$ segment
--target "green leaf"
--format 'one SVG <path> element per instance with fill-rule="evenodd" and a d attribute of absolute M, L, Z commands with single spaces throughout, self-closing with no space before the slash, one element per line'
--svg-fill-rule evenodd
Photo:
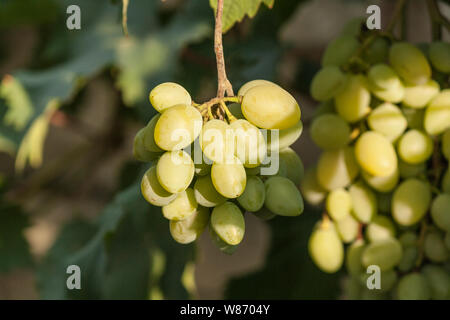
<path fill-rule="evenodd" d="M 255 16 L 262 2 L 265 5 L 271 9 L 275 0 L 224 0 L 222 21 L 223 27 L 222 29 L 224 33 L 228 31 L 236 22 L 240 22 L 246 15 L 251 18 Z M 210 5 L 214 10 L 215 13 L 217 9 L 217 0 L 210 0 Z"/>

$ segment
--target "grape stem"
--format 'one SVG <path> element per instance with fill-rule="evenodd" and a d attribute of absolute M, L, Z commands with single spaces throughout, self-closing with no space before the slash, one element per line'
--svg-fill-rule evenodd
<path fill-rule="evenodd" d="M 126 37 L 128 37 L 127 17 L 127 13 L 129 2 L 129 0 L 122 0 L 122 23 L 123 31 Z"/>

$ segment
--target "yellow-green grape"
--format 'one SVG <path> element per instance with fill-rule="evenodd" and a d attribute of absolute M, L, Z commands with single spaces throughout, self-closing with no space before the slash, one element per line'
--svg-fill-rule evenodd
<path fill-rule="evenodd" d="M 359 43 L 356 37 L 347 35 L 342 35 L 330 42 L 325 51 L 322 57 L 322 62 L 321 60 L 323 66 L 330 66 L 328 65 L 340 66 L 348 62 L 351 57 L 355 54 L 359 47 Z"/>
<path fill-rule="evenodd" d="M 400 109 L 396 106 L 390 103 L 383 103 L 374 109 L 369 115 L 367 120 L 370 128 L 371 129 L 382 134 L 387 137 L 390 142 L 394 141 L 404 132 L 407 127 L 408 123 L 406 119 Z"/>
<path fill-rule="evenodd" d="M 303 163 L 301 159 L 294 150 L 288 147 L 280 151 L 279 156 L 280 160 L 284 162 L 286 167 L 286 177 L 290 179 L 295 185 L 299 185 L 299 184 L 302 179 L 304 175 L 304 167 Z"/>
<path fill-rule="evenodd" d="M 304 209 L 304 205 L 302 197 L 298 189 L 292 181 L 285 177 L 273 176 L 265 181 L 265 206 L 272 212 L 278 215 L 285 216 L 296 216 L 301 214 Z"/>
<path fill-rule="evenodd" d="M 325 66 L 317 73 L 312 80 L 310 91 L 313 98 L 318 101 L 323 101 L 328 100 L 332 98 L 339 92 L 344 88 L 347 79 L 347 75 L 342 72 L 339 67 L 335 66 Z"/>
<path fill-rule="evenodd" d="M 199 206 L 193 215 L 183 220 L 179 221 L 171 220 L 169 226 L 170 233 L 174 240 L 182 244 L 187 244 L 192 242 L 198 239 L 208 224 L 210 215 L 208 209 L 204 207 Z"/>
<path fill-rule="evenodd" d="M 198 204 L 195 198 L 193 189 L 189 188 L 177 194 L 176 198 L 168 204 L 162 207 L 162 212 L 165 218 L 172 220 L 183 220 L 189 217 L 195 213 L 198 207 Z"/>
<path fill-rule="evenodd" d="M 195 169 L 195 174 L 199 176 L 202 176 L 209 175 L 211 171 L 211 165 L 207 164 L 207 163 L 203 161 L 200 163 L 194 163 Z"/>
<path fill-rule="evenodd" d="M 389 49 L 389 45 L 388 41 L 384 38 L 376 38 L 368 47 L 363 53 L 363 57 L 365 61 L 371 64 L 374 64 L 381 63 L 387 60 Z"/>
<path fill-rule="evenodd" d="M 169 82 L 164 83 L 160 84 L 151 90 L 149 97 L 150 102 L 155 109 L 159 112 L 162 112 L 167 109 L 175 105 L 183 104 L 184 105 L 191 105 L 192 101 L 190 96 L 186 89 L 177 83 Z"/>
<path fill-rule="evenodd" d="M 352 243 L 348 248 L 346 252 L 346 257 L 345 262 L 346 268 L 349 274 L 353 276 L 358 276 L 365 271 L 362 264 L 362 255 L 364 251 L 366 246 L 365 242 L 361 239 L 358 239 Z"/>
<path fill-rule="evenodd" d="M 313 141 L 321 148 L 327 150 L 332 150 L 339 149 L 347 145 L 350 140 L 350 135 L 351 131 L 350 127 L 347 122 L 337 115 L 333 114 L 324 114 L 314 119 L 311 125 L 310 130 L 310 134 Z"/>
<path fill-rule="evenodd" d="M 393 238 L 389 238 L 383 240 L 375 241 L 367 245 L 362 255 L 362 262 L 365 268 L 371 265 L 375 265 L 379 266 L 381 271 L 386 271 L 391 269 L 398 265 L 401 260 L 402 256 L 402 249 L 401 245 L 397 239 Z"/>
<path fill-rule="evenodd" d="M 319 160 L 317 168 L 317 178 L 320 185 L 327 190 L 332 190 L 349 185 L 357 175 L 359 171 L 358 165 L 356 161 L 353 148 L 347 147 L 342 149 L 334 151 L 327 151 L 322 154 Z"/>
<path fill-rule="evenodd" d="M 431 232 L 425 235 L 424 244 L 424 253 L 427 258 L 432 262 L 439 263 L 447 261 L 449 257 L 449 251 L 445 245 L 444 238 L 440 233 L 436 232 Z"/>
<path fill-rule="evenodd" d="M 405 162 L 411 164 L 418 164 L 424 162 L 430 158 L 433 152 L 433 142 L 431 138 L 426 134 L 418 130 L 412 129 L 403 134 L 398 143 L 398 153 L 401 159 Z"/>
<path fill-rule="evenodd" d="M 440 228 L 445 231 L 450 232 L 450 194 L 439 194 L 433 201 L 431 207 L 431 216 L 434 224 Z"/>
<path fill-rule="evenodd" d="M 392 193 L 379 193 L 375 196 L 377 196 L 377 205 L 379 212 L 384 213 L 388 213 L 390 214 L 391 207 Z"/>
<path fill-rule="evenodd" d="M 393 194 L 392 203 L 392 214 L 395 221 L 402 226 L 409 226 L 413 225 L 422 219 L 430 206 L 431 198 L 431 190 L 428 184 L 415 178 L 411 178 L 402 182 Z"/>
<path fill-rule="evenodd" d="M 396 169 L 393 174 L 390 175 L 385 177 L 374 176 L 369 174 L 364 171 L 362 171 L 362 175 L 363 179 L 367 182 L 367 184 L 377 191 L 380 192 L 384 193 L 392 191 L 397 185 L 399 181 L 399 173 L 398 169 Z"/>
<path fill-rule="evenodd" d="M 239 246 L 240 245 L 231 245 L 222 240 L 213 229 L 213 228 L 210 222 L 209 227 L 209 233 L 212 241 L 217 247 L 223 253 L 231 255 L 232 254 L 236 251 Z"/>
<path fill-rule="evenodd" d="M 235 245 L 239 244 L 242 240 L 244 236 L 245 230 L 245 224 L 244 217 L 242 213 L 238 207 L 234 204 L 230 202 L 226 202 L 214 208 L 211 215 L 211 225 L 216 234 L 220 237 L 221 240 L 230 245 Z"/>
<path fill-rule="evenodd" d="M 143 129 L 139 130 L 134 139 L 133 148 L 133 155 L 136 160 L 144 162 L 149 162 L 158 158 L 161 153 L 157 152 L 151 152 L 146 149 L 144 145 L 144 140 L 145 128 L 141 128 Z"/>
<path fill-rule="evenodd" d="M 225 202 L 227 199 L 223 196 L 217 192 L 212 182 L 210 174 L 206 176 L 198 177 L 194 185 L 194 192 L 196 201 L 202 206 L 207 207 L 214 207 Z"/>
<path fill-rule="evenodd" d="M 335 107 L 338 114 L 345 120 L 351 123 L 356 122 L 362 119 L 370 112 L 370 106 L 369 108 L 371 98 L 368 86 L 367 79 L 361 74 L 350 76 L 343 90 L 335 96 Z"/>
<path fill-rule="evenodd" d="M 273 219 L 277 215 L 266 208 L 263 207 L 263 208 L 259 210 L 256 212 L 252 212 L 252 214 L 253 214 L 259 218 L 266 221 L 269 220 Z"/>
<path fill-rule="evenodd" d="M 168 204 L 176 198 L 176 194 L 170 193 L 163 188 L 160 184 L 157 178 L 156 171 L 156 166 L 152 166 L 151 168 L 147 170 L 143 177 L 141 181 L 141 192 L 144 198 L 151 204 L 157 206 L 163 206 Z"/>
<path fill-rule="evenodd" d="M 368 81 L 371 92 L 378 98 L 384 101 L 395 103 L 402 101 L 405 92 L 404 87 L 400 79 L 393 69 L 385 64 L 381 63 L 371 67 L 368 72 Z"/>
<path fill-rule="evenodd" d="M 439 93 L 440 88 L 439 83 L 434 80 L 430 79 L 426 83 L 419 85 L 405 85 L 405 93 L 402 101 L 405 106 L 412 108 L 425 108 L 428 103 Z"/>
<path fill-rule="evenodd" d="M 253 80 L 246 83 L 240 88 L 238 92 L 238 96 L 244 96 L 250 89 L 254 87 L 263 85 L 265 86 L 269 85 L 270 86 L 280 87 L 278 85 L 270 81 L 261 79 L 256 79 L 258 80 Z"/>
<path fill-rule="evenodd" d="M 241 162 L 236 157 L 231 161 L 223 164 L 215 163 L 212 165 L 211 174 L 212 181 L 215 188 L 220 194 L 228 198 L 237 198 L 244 192 L 246 184 L 246 172 Z"/>
<path fill-rule="evenodd" d="M 245 167 L 255 167 L 259 166 L 266 156 L 267 149 L 264 137 L 260 130 L 245 119 L 239 119 L 230 124 L 234 139 L 234 153 L 241 161 Z"/>
<path fill-rule="evenodd" d="M 326 201 L 326 209 L 330 216 L 334 221 L 338 221 L 345 218 L 350 215 L 352 207 L 352 200 L 350 195 L 348 191 L 342 188 L 337 189 L 333 190 L 328 194 Z"/>
<path fill-rule="evenodd" d="M 309 253 L 316 265 L 323 271 L 327 273 L 333 273 L 338 271 L 342 266 L 344 258 L 344 248 L 334 225 L 331 221 L 327 219 L 319 223 L 319 225 L 312 233 L 309 239 L 308 246 Z"/>
<path fill-rule="evenodd" d="M 178 193 L 186 189 L 190 184 L 194 176 L 195 169 L 194 164 L 190 156 L 185 151 L 173 151 L 171 152 L 166 152 L 158 161 L 156 168 L 157 177 L 162 187 L 171 193 Z"/>
<path fill-rule="evenodd" d="M 199 141 L 203 152 L 209 159 L 215 162 L 223 163 L 232 158 L 234 153 L 233 138 L 233 132 L 231 127 L 225 122 L 221 120 L 216 119 L 212 119 L 205 123 L 203 126 Z M 244 120 L 238 120 L 241 121 L 246 121 Z"/>
<path fill-rule="evenodd" d="M 410 164 L 405 162 L 400 159 L 399 160 L 398 164 L 399 168 L 399 171 L 400 177 L 405 179 L 409 178 L 418 177 L 426 172 L 426 164 L 425 162 L 417 164 Z"/>
<path fill-rule="evenodd" d="M 447 272 L 441 267 L 437 265 L 426 265 L 421 271 L 427 280 L 431 291 L 431 298 L 435 300 L 448 300 L 450 289 L 450 278 Z"/>
<path fill-rule="evenodd" d="M 423 130 L 424 126 L 424 118 L 425 110 L 423 109 L 417 109 L 405 107 L 402 107 L 402 112 L 405 117 L 407 121 L 408 126 L 410 129 L 414 129 Z"/>
<path fill-rule="evenodd" d="M 383 135 L 374 131 L 366 131 L 358 139 L 355 145 L 355 156 L 360 166 L 368 173 L 375 176 L 384 177 L 392 175 L 397 168 L 397 157 L 394 148 L 388 139 Z"/>
<path fill-rule="evenodd" d="M 399 271 L 403 272 L 407 272 L 412 270 L 415 266 L 418 256 L 418 251 L 417 247 L 413 246 L 408 246 L 410 247 L 404 247 L 403 249 L 403 253 L 402 258 L 398 266 L 397 267 Z"/>
<path fill-rule="evenodd" d="M 441 146 L 443 156 L 448 160 L 450 160 L 450 129 L 446 130 L 442 136 L 442 148 Z"/>
<path fill-rule="evenodd" d="M 250 176 L 247 180 L 246 186 L 244 192 L 237 199 L 240 205 L 247 211 L 251 212 L 255 212 L 261 209 L 264 204 L 265 198 L 265 185 L 259 177 L 254 176 Z"/>
<path fill-rule="evenodd" d="M 194 107 L 186 105 L 175 105 L 168 109 L 161 115 L 156 124 L 154 134 L 154 138 L 156 143 L 160 148 L 169 151 L 180 150 L 191 144 L 199 135 L 201 131 L 203 121 L 200 112 Z"/>
<path fill-rule="evenodd" d="M 320 203 L 325 199 L 327 191 L 320 185 L 317 179 L 317 171 L 316 167 L 311 167 L 306 170 L 304 178 L 301 182 L 300 189 L 301 187 L 302 194 L 306 201 L 311 204 L 316 205 Z"/>
<path fill-rule="evenodd" d="M 405 232 L 404 232 L 400 235 L 399 240 L 403 247 L 414 246 L 416 246 L 418 239 L 418 238 L 417 234 L 412 231 L 407 231 Z"/>
<path fill-rule="evenodd" d="M 445 193 L 450 194 L 450 166 L 445 172 L 442 179 L 441 186 L 441 190 Z"/>
<path fill-rule="evenodd" d="M 450 89 L 445 89 L 432 99 L 425 111 L 424 122 L 424 127 L 427 133 L 431 135 L 438 135 L 450 128 Z"/>
<path fill-rule="evenodd" d="M 367 227 L 365 233 L 367 239 L 371 242 L 388 239 L 388 238 L 395 237 L 395 228 L 394 224 L 391 219 L 385 216 L 378 215 L 374 217 Z"/>
<path fill-rule="evenodd" d="M 271 152 L 275 152 L 281 150 L 290 146 L 300 137 L 303 131 L 303 124 L 301 120 L 295 125 L 293 127 L 281 130 L 278 130 L 278 147 L 276 141 L 272 142 L 272 135 L 274 135 L 272 130 L 267 130 L 267 150 Z"/>
<path fill-rule="evenodd" d="M 424 54 L 415 46 L 409 43 L 404 42 L 400 42 L 392 45 L 389 52 L 389 61 L 394 70 L 399 74 L 402 79 L 409 83 L 418 85 L 426 83 L 430 79 L 431 73 L 431 68 Z"/>
<path fill-rule="evenodd" d="M 144 129 L 144 135 L 143 139 L 145 148 L 149 151 L 154 152 L 161 152 L 164 151 L 160 148 L 159 148 L 155 141 L 154 136 L 154 130 L 157 122 L 160 116 L 159 114 L 158 114 L 153 117 L 152 118 Z"/>
<path fill-rule="evenodd" d="M 313 118 L 316 118 L 324 114 L 335 113 L 335 109 L 334 100 L 329 100 L 327 101 L 321 102 L 316 108 L 314 111 L 313 116 Z"/>
<path fill-rule="evenodd" d="M 258 127 L 266 129 L 287 129 L 297 124 L 301 116 L 300 108 L 293 96 L 280 87 L 271 85 L 261 85 L 249 89 L 245 94 L 242 101 L 242 112 L 247 120 Z"/>
<path fill-rule="evenodd" d="M 435 69 L 441 72 L 446 73 L 450 73 L 450 44 L 447 42 L 432 42 L 429 47 L 429 56 L 431 63 Z"/>
<path fill-rule="evenodd" d="M 350 215 L 349 215 L 344 218 L 335 222 L 336 228 L 340 237 L 344 243 L 351 243 L 357 238 L 359 230 L 359 223 Z"/>
<path fill-rule="evenodd" d="M 428 300 L 431 296 L 431 292 L 430 287 L 426 279 L 422 274 L 416 273 L 410 273 L 410 274 L 403 276 L 399 281 L 397 289 L 397 298 L 400 300 Z"/>
<path fill-rule="evenodd" d="M 244 115 L 242 114 L 241 105 L 238 103 L 232 103 L 227 106 L 228 110 L 232 113 L 232 115 L 238 119 L 244 119 Z"/>
<path fill-rule="evenodd" d="M 366 186 L 363 182 L 359 181 L 350 186 L 349 191 L 352 201 L 352 213 L 355 218 L 359 221 L 363 223 L 369 223 L 377 212 L 377 201 L 376 196 L 371 189 Z"/>

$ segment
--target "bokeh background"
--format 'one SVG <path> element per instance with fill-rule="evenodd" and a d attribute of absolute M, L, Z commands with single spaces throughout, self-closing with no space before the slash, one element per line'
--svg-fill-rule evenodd
<path fill-rule="evenodd" d="M 121 0 L 0 0 L 0 299 L 183 299 L 260 298 L 291 299 L 340 298 L 341 274 L 326 275 L 313 266 L 306 249 L 307 238 L 321 213 L 319 209 L 308 207 L 300 217 L 264 221 L 246 214 L 246 235 L 237 252 L 231 256 L 221 253 L 210 240 L 207 231 L 195 245 L 180 245 L 171 239 L 166 221 L 158 209 L 147 204 L 139 194 L 139 180 L 147 166 L 132 159 L 132 144 L 135 133 L 155 114 L 147 98 L 150 89 L 165 80 L 181 83 L 198 103 L 215 96 L 217 82 L 212 38 L 214 17 L 208 0 L 131 0 L 128 9 L 128 38 L 122 33 Z M 316 105 L 308 95 L 310 79 L 318 69 L 321 55 L 327 43 L 335 37 L 349 20 L 365 16 L 368 4 L 379 4 L 383 26 L 389 21 L 395 1 L 335 0 L 275 0 L 272 9 L 262 5 L 254 19 L 245 18 L 223 36 L 227 72 L 235 91 L 246 81 L 260 78 L 275 81 L 293 94 L 300 103 L 305 130 L 293 147 L 301 157 L 306 167 L 315 163 L 319 151 L 310 140 L 307 130 Z M 425 2 L 417 0 L 409 3 L 405 12 L 407 40 L 417 43 L 429 41 L 431 32 Z M 78 264 L 82 271 L 82 290 L 65 290 L 66 266 Z M 66 7 L 75 3 L 81 7 L 81 30 L 66 29 Z M 450 7 L 441 2 L 443 14 L 450 16 Z"/>

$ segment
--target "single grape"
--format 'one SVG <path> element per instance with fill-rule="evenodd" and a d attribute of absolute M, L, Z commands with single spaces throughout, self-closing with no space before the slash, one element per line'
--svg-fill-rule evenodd
<path fill-rule="evenodd" d="M 431 135 L 438 135 L 444 132 L 450 128 L 450 89 L 443 90 L 437 95 L 432 99 L 425 111 L 424 122 L 424 127 L 427 133 Z"/>
<path fill-rule="evenodd" d="M 399 240 L 404 247 L 412 246 L 416 246 L 417 245 L 418 237 L 413 231 L 408 231 L 404 232 L 400 235 Z"/>
<path fill-rule="evenodd" d="M 429 284 L 425 277 L 421 274 L 417 273 L 410 273 L 410 274 L 403 276 L 400 280 L 398 284 L 397 291 L 397 296 L 399 300 L 428 300 L 431 296 L 431 292 Z"/>
<path fill-rule="evenodd" d="M 359 47 L 359 43 L 356 37 L 347 35 L 342 35 L 330 42 L 325 51 L 322 57 L 322 66 L 328 66 L 332 65 L 336 66 L 340 66 L 348 62 L 351 57 L 355 54 Z"/>
<path fill-rule="evenodd" d="M 424 253 L 427 258 L 433 262 L 439 263 L 447 261 L 449 257 L 449 251 L 445 245 L 444 238 L 440 233 L 436 232 L 431 232 L 426 235 L 424 241 Z"/>
<path fill-rule="evenodd" d="M 317 179 L 317 171 L 316 167 L 312 167 L 306 170 L 304 179 L 301 182 L 301 188 L 302 194 L 306 201 L 313 205 L 316 205 L 320 203 L 324 200 L 326 195 L 326 191 L 319 183 Z"/>
<path fill-rule="evenodd" d="M 378 37 L 372 42 L 364 52 L 363 56 L 364 60 L 371 64 L 374 64 L 381 63 L 387 60 L 389 49 L 389 44 L 387 40 L 388 39 Z"/>
<path fill-rule="evenodd" d="M 399 173 L 398 169 L 396 169 L 393 174 L 390 175 L 385 177 L 373 176 L 364 171 L 362 171 L 362 175 L 363 179 L 367 182 L 367 184 L 377 191 L 379 192 L 383 192 L 384 193 L 392 191 L 397 185 L 399 181 Z"/>
<path fill-rule="evenodd" d="M 389 218 L 385 216 L 378 215 L 373 218 L 371 222 L 367 226 L 365 234 L 367 238 L 370 242 L 375 242 L 377 241 L 395 237 L 396 232 L 395 227 L 393 221 Z"/>
<path fill-rule="evenodd" d="M 319 160 L 317 168 L 317 179 L 320 185 L 327 190 L 331 190 L 349 185 L 357 175 L 359 171 L 358 165 L 356 161 L 353 148 L 349 147 L 333 151 L 327 151 L 322 154 Z"/>
<path fill-rule="evenodd" d="M 165 218 L 172 220 L 183 220 L 189 217 L 195 213 L 197 209 L 198 205 L 197 201 L 196 201 L 193 189 L 189 188 L 177 194 L 176 198 L 168 204 L 162 207 L 162 212 Z"/>
<path fill-rule="evenodd" d="M 240 119 L 231 123 L 230 126 L 233 134 L 234 144 L 234 153 L 246 167 L 256 167 L 260 165 L 266 156 L 267 149 L 264 137 L 259 129 L 246 120 Z"/>
<path fill-rule="evenodd" d="M 442 267 L 435 265 L 430 265 L 425 266 L 421 271 L 427 280 L 431 291 L 431 298 L 437 300 L 448 300 L 448 295 L 450 291 L 450 278 L 448 274 Z"/>
<path fill-rule="evenodd" d="M 271 211 L 276 214 L 284 216 L 296 216 L 301 214 L 304 209 L 304 205 L 302 197 L 298 189 L 292 181 L 283 177 L 275 176 L 265 180 L 265 206 Z"/>
<path fill-rule="evenodd" d="M 304 173 L 304 167 L 303 163 L 301 159 L 293 149 L 287 147 L 279 152 L 280 161 L 284 162 L 286 169 L 286 177 L 290 179 L 295 185 L 299 185 L 300 181 L 303 179 Z"/>
<path fill-rule="evenodd" d="M 187 244 L 192 242 L 198 239 L 208 224 L 210 215 L 208 209 L 204 207 L 198 206 L 194 214 L 183 220 L 179 221 L 171 220 L 169 225 L 170 227 L 169 229 L 172 237 L 179 243 L 183 244 Z"/>
<path fill-rule="evenodd" d="M 386 271 L 392 269 L 400 263 L 402 256 L 402 248 L 398 240 L 394 238 L 387 238 L 387 239 L 375 241 L 367 245 L 362 255 L 362 262 L 365 268 L 371 265 L 378 265 L 381 271 Z"/>
<path fill-rule="evenodd" d="M 220 251 L 226 254 L 230 255 L 234 253 L 240 245 L 231 245 L 222 240 L 217 234 L 210 223 L 209 227 L 209 231 L 210 237 L 212 241 L 217 247 Z"/>
<path fill-rule="evenodd" d="M 300 119 L 299 122 L 294 126 L 286 129 L 280 130 L 267 130 L 267 150 L 271 152 L 275 152 L 286 148 L 292 145 L 301 135 L 303 131 L 303 124 Z M 276 142 L 276 133 L 273 132 L 278 131 L 278 146 Z"/>
<path fill-rule="evenodd" d="M 331 191 L 328 195 L 326 201 L 326 207 L 327 211 L 331 217 L 334 221 L 338 221 L 345 218 L 350 215 L 352 207 L 352 200 L 349 192 L 343 188 L 339 188 Z"/>
<path fill-rule="evenodd" d="M 431 216 L 434 224 L 440 228 L 445 231 L 450 232 L 450 194 L 444 194 L 444 193 L 437 196 L 433 201 L 431 207 Z"/>
<path fill-rule="evenodd" d="M 162 112 L 171 107 L 175 105 L 181 104 L 190 106 L 192 101 L 190 96 L 186 89 L 177 83 L 169 82 L 164 83 L 160 84 L 151 90 L 149 97 L 150 102 L 155 109 L 159 112 Z"/>
<path fill-rule="evenodd" d="M 363 223 L 369 223 L 377 212 L 377 203 L 376 196 L 371 189 L 366 186 L 363 182 L 359 181 L 350 186 L 349 191 L 351 197 L 352 203 L 352 213 L 357 220 Z"/>
<path fill-rule="evenodd" d="M 435 69 L 441 72 L 446 73 L 450 73 L 450 44 L 447 42 L 432 42 L 429 47 L 429 56 L 431 63 Z"/>
<path fill-rule="evenodd" d="M 338 233 L 343 243 L 351 243 L 357 238 L 359 230 L 359 225 L 358 221 L 354 219 L 350 214 L 342 219 L 335 222 Z"/>
<path fill-rule="evenodd" d="M 390 103 L 383 103 L 374 109 L 369 115 L 367 119 L 368 124 L 371 129 L 384 135 L 389 141 L 393 142 L 399 137 L 400 137 L 407 127 L 408 123 L 406 119 L 400 109 L 396 106 Z"/>
<path fill-rule="evenodd" d="M 279 87 L 278 85 L 272 82 L 267 80 L 257 79 L 258 80 L 253 80 L 246 83 L 240 88 L 238 92 L 238 96 L 244 96 L 248 91 L 254 87 L 263 85 L 265 86 L 267 85 L 272 86 Z"/>
<path fill-rule="evenodd" d="M 216 234 L 226 243 L 230 245 L 235 245 L 239 244 L 242 240 L 245 232 L 245 224 L 244 217 L 241 212 L 239 208 L 234 204 L 230 202 L 226 202 L 214 208 L 211 217 L 211 225 Z"/>
<path fill-rule="evenodd" d="M 265 188 L 264 184 L 260 178 L 255 176 L 250 176 L 247 180 L 246 186 L 244 191 L 237 199 L 240 205 L 246 210 L 250 212 L 256 212 L 260 210 L 264 204 L 265 198 Z"/>
<path fill-rule="evenodd" d="M 216 119 L 212 119 L 207 122 L 203 125 L 202 131 L 199 139 L 200 145 L 203 152 L 209 159 L 215 162 L 222 163 L 227 161 L 233 157 L 234 151 L 233 138 L 234 140 L 233 132 L 232 128 L 225 122 L 221 120 Z"/>
<path fill-rule="evenodd" d="M 398 266 L 399 271 L 404 272 L 408 272 L 412 270 L 415 267 L 418 256 L 418 250 L 415 246 L 410 246 L 403 249 L 403 255 L 401 260 Z"/>
<path fill-rule="evenodd" d="M 381 63 L 375 65 L 370 68 L 367 75 L 369 87 L 371 92 L 378 98 L 382 100 L 387 102 L 396 103 L 400 102 L 404 98 L 405 90 L 403 85 L 400 79 L 393 69 L 385 64 Z"/>
<path fill-rule="evenodd" d="M 194 164 L 190 156 L 185 151 L 173 151 L 164 153 L 158 161 L 156 168 L 156 172 L 158 180 L 162 187 L 171 193 L 178 193 L 186 189 L 190 184 L 194 176 L 195 170 Z"/>
<path fill-rule="evenodd" d="M 343 90 L 335 96 L 335 107 L 338 114 L 346 121 L 352 123 L 359 121 L 367 115 L 370 111 L 370 107 L 369 107 L 371 98 L 368 86 L 367 79 L 363 75 L 359 74 L 350 76 Z"/>
<path fill-rule="evenodd" d="M 244 167 L 238 158 L 234 158 L 234 160 L 229 163 L 220 164 L 218 163 L 214 163 L 211 170 L 211 175 L 212 181 L 216 190 L 222 195 L 228 198 L 236 198 L 240 196 L 244 191 L 246 184 L 246 173 Z"/>
<path fill-rule="evenodd" d="M 312 81 L 310 91 L 313 98 L 318 101 L 323 101 L 328 100 L 332 98 L 343 89 L 347 80 L 347 75 L 342 72 L 339 67 L 330 65 L 322 68 L 314 77 Z"/>
<path fill-rule="evenodd" d="M 358 239 L 351 244 L 347 249 L 346 256 L 346 268 L 349 273 L 353 276 L 358 276 L 365 271 L 362 264 L 362 255 L 366 247 L 364 240 Z"/>
<path fill-rule="evenodd" d="M 350 135 L 351 131 L 350 127 L 347 122 L 337 115 L 333 114 L 324 114 L 314 119 L 311 125 L 310 130 L 310 134 L 313 141 L 321 148 L 325 150 L 334 150 L 339 149 L 347 145 L 350 140 Z"/>
<path fill-rule="evenodd" d="M 141 184 L 141 192 L 146 201 L 153 205 L 158 206 L 164 206 L 168 204 L 176 198 L 176 194 L 170 193 L 163 188 L 160 184 L 157 178 L 156 171 L 156 166 L 152 166 L 151 168 L 147 170 L 142 179 Z"/>
<path fill-rule="evenodd" d="M 412 164 L 418 164 L 427 161 L 431 156 L 433 152 L 433 142 L 431 138 L 425 133 L 415 129 L 411 129 L 404 134 L 402 136 L 399 140 L 398 145 L 398 153 L 401 159 L 407 163 Z"/>
<path fill-rule="evenodd" d="M 405 93 L 402 101 L 405 106 L 412 108 L 425 108 L 428 103 L 439 93 L 440 88 L 439 83 L 434 80 L 430 79 L 426 83 L 419 85 L 405 85 Z"/>
<path fill-rule="evenodd" d="M 145 128 L 141 128 L 143 129 L 139 130 L 134 139 L 133 148 L 133 155 L 136 160 L 144 162 L 148 162 L 152 161 L 156 159 L 160 156 L 161 153 L 157 152 L 151 152 L 146 149 L 144 145 L 144 140 Z"/>
<path fill-rule="evenodd" d="M 202 206 L 207 207 L 214 207 L 225 202 L 227 199 L 216 191 L 212 182 L 210 174 L 206 176 L 198 177 L 194 185 L 194 192 L 196 201 Z"/>
<path fill-rule="evenodd" d="M 416 47 L 409 43 L 403 42 L 399 42 L 392 45 L 389 52 L 389 62 L 394 69 L 406 82 L 418 85 L 426 83 L 429 79 L 431 75 L 431 68 L 424 54 Z"/>

